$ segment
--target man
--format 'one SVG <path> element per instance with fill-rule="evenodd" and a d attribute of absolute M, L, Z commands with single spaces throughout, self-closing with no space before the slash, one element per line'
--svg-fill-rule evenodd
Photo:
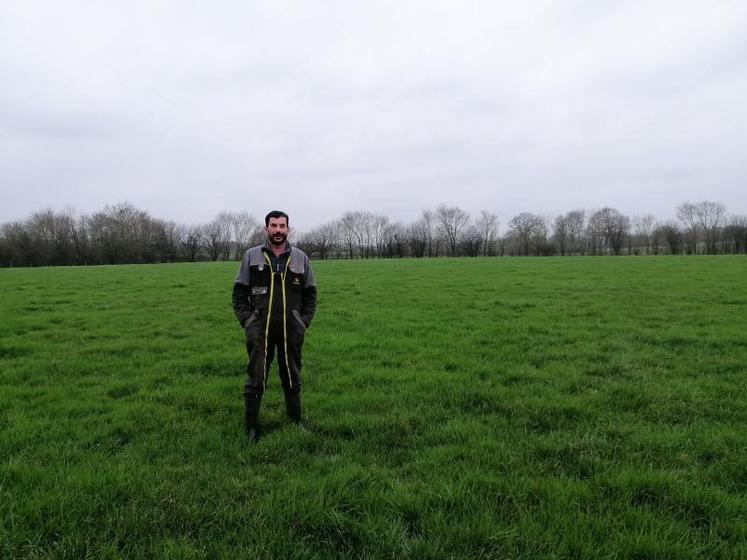
<path fill-rule="evenodd" d="M 294 423 L 300 424 L 301 420 L 301 351 L 305 333 L 314 315 L 317 299 L 315 278 L 307 255 L 286 241 L 289 233 L 288 214 L 275 210 L 265 216 L 266 243 L 246 250 L 233 286 L 232 300 L 235 315 L 245 331 L 247 352 L 249 357 L 247 369 L 248 376 L 245 386 L 245 421 L 248 438 L 254 443 L 259 439 L 258 417 L 261 399 L 265 389 L 269 370 L 275 354 L 277 352 L 281 384 L 284 391 L 287 414 Z"/>

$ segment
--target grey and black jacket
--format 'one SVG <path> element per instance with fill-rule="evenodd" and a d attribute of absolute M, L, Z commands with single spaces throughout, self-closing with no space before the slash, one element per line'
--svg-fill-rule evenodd
<path fill-rule="evenodd" d="M 306 328 L 311 323 L 316 309 L 317 294 L 315 278 L 307 254 L 287 243 L 286 253 L 275 259 L 266 243 L 248 249 L 245 253 L 233 285 L 232 302 L 236 317 L 242 326 L 246 325 L 248 319 L 255 315 L 269 325 L 272 315 L 284 312 L 286 321 L 302 321 Z"/>

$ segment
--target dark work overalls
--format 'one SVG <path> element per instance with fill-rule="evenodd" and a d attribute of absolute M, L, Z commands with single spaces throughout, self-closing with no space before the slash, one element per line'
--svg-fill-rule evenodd
<path fill-rule="evenodd" d="M 277 354 L 280 380 L 284 391 L 288 415 L 294 422 L 300 422 L 301 412 L 300 394 L 301 386 L 301 354 L 305 331 L 313 316 L 316 304 L 316 289 L 306 254 L 289 246 L 286 251 L 277 257 L 265 246 L 258 246 L 247 251 L 234 287 L 233 302 L 237 317 L 244 327 L 248 357 L 247 376 L 244 392 L 246 403 L 246 417 L 247 429 L 253 439 L 257 439 L 257 419 L 261 398 L 265 390 L 272 361 Z"/>

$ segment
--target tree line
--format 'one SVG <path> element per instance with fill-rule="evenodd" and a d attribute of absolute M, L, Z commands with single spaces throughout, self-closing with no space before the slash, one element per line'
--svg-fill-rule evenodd
<path fill-rule="evenodd" d="M 434 209 L 424 210 L 414 222 L 407 224 L 389 220 L 387 216 L 368 211 L 346 211 L 340 217 L 305 232 L 295 232 L 292 240 L 312 258 L 392 258 L 458 256 L 498 256 L 720 254 L 747 253 L 747 215 L 728 215 L 723 204 L 711 201 L 685 202 L 676 207 L 676 220 L 661 221 L 651 214 L 628 216 L 613 208 L 606 207 L 592 211 L 578 209 L 552 217 L 524 211 L 510 219 L 501 234 L 498 215 L 485 209 L 473 217 L 464 209 L 443 204 Z M 247 248 L 264 240 L 263 223 L 247 212 L 221 212 L 208 223 L 189 226 L 156 218 L 128 203 L 107 206 L 92 215 L 79 214 L 71 209 L 56 211 L 49 209 L 32 213 L 27 219 L 3 224 L 0 228 L 0 266 L 83 265 L 195 261 L 239 260 Z"/>

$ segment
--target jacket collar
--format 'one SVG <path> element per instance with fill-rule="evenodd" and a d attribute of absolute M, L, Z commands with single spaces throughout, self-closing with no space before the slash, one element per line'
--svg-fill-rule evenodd
<path fill-rule="evenodd" d="M 274 255 L 269 240 L 265 240 L 264 244 L 262 245 L 262 249 L 265 251 L 269 252 L 270 254 Z M 284 251 L 280 254 L 290 253 L 291 249 L 291 244 L 286 240 Z"/>

